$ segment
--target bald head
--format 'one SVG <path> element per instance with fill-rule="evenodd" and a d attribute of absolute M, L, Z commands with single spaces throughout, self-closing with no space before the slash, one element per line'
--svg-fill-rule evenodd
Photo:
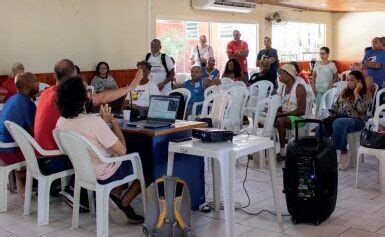
<path fill-rule="evenodd" d="M 234 30 L 233 33 L 233 38 L 235 41 L 239 41 L 241 36 L 241 34 L 238 30 Z"/>
<path fill-rule="evenodd" d="M 23 93 L 31 97 L 35 96 L 36 94 L 39 90 L 39 85 L 37 80 L 34 74 L 29 72 L 19 73 L 15 78 L 15 82 L 17 89 L 20 93 Z"/>
<path fill-rule="evenodd" d="M 73 76 L 75 73 L 75 66 L 73 62 L 71 60 L 67 59 L 63 59 L 61 60 L 55 64 L 54 70 L 57 81 L 60 81 L 66 78 Z"/>

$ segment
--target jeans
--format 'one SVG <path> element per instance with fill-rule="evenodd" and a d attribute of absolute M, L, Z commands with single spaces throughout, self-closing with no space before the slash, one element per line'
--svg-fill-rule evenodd
<path fill-rule="evenodd" d="M 365 126 L 365 122 L 363 120 L 355 118 L 347 117 L 343 117 L 345 118 L 338 118 L 332 123 L 333 130 L 332 134 L 328 134 L 328 133 L 325 127 L 323 125 L 322 134 L 320 134 L 324 137 L 332 137 L 332 140 L 337 150 L 343 151 L 347 151 L 347 135 L 350 133 L 357 132 L 363 130 Z M 316 129 L 316 133 L 318 137 L 320 132 L 320 127 L 318 126 Z"/>

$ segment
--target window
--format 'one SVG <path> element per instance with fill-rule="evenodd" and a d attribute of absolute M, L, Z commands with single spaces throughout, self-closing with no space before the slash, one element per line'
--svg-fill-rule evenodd
<path fill-rule="evenodd" d="M 255 68 L 257 45 L 257 39 L 258 25 L 254 24 L 221 23 L 209 22 L 198 22 L 169 20 L 162 20 L 158 19 L 156 23 L 156 38 L 160 39 L 162 43 L 162 52 L 163 52 L 173 57 L 176 63 L 175 66 L 176 73 L 190 73 L 190 64 L 189 60 L 192 48 L 197 46 L 199 43 L 199 35 L 206 35 L 209 45 L 213 48 L 214 56 L 216 60 L 216 66 L 222 73 L 228 59 L 226 51 L 227 44 L 232 40 L 232 33 L 235 28 L 240 31 L 242 35 L 241 39 L 245 40 L 248 44 L 250 53 L 249 54 L 248 61 L 249 69 L 251 70 Z"/>
<path fill-rule="evenodd" d="M 233 33 L 233 28 L 232 24 L 219 24 L 219 34 L 220 38 L 232 38 L 233 36 L 232 31 Z"/>
<path fill-rule="evenodd" d="M 199 28 L 199 26 L 197 22 L 186 22 L 186 35 L 188 39 L 194 39 L 198 38 Z"/>
<path fill-rule="evenodd" d="M 317 57 L 317 53 L 322 46 L 325 46 L 325 24 L 307 23 L 289 22 L 284 25 L 273 25 L 272 32 L 272 41 L 273 47 L 277 49 L 279 55 L 280 61 L 308 61 L 312 59 Z"/>

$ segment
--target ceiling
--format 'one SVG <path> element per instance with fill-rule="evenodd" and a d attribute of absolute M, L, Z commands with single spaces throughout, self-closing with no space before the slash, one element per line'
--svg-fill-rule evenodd
<path fill-rule="evenodd" d="M 331 12 L 349 12 L 372 11 L 385 11 L 385 0 L 256 0 L 257 3 L 262 4 L 267 4 L 284 6 L 297 8 L 309 10 L 326 11 Z"/>

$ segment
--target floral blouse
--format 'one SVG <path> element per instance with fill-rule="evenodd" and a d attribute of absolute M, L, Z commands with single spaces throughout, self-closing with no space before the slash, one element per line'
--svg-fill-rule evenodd
<path fill-rule="evenodd" d="M 91 86 L 93 86 L 95 90 L 96 94 L 97 93 L 104 91 L 104 90 L 117 89 L 118 87 L 113 77 L 109 76 L 105 78 L 102 78 L 98 76 L 94 76 L 94 77 L 91 82 Z"/>
<path fill-rule="evenodd" d="M 348 117 L 357 118 L 366 121 L 367 119 L 367 113 L 370 105 L 372 101 L 372 99 L 369 94 L 364 95 L 363 97 L 359 97 L 355 102 L 354 99 L 344 98 L 346 99 L 342 98 L 342 92 L 334 104 L 332 109 L 338 114 L 344 114 L 350 116 Z"/>

